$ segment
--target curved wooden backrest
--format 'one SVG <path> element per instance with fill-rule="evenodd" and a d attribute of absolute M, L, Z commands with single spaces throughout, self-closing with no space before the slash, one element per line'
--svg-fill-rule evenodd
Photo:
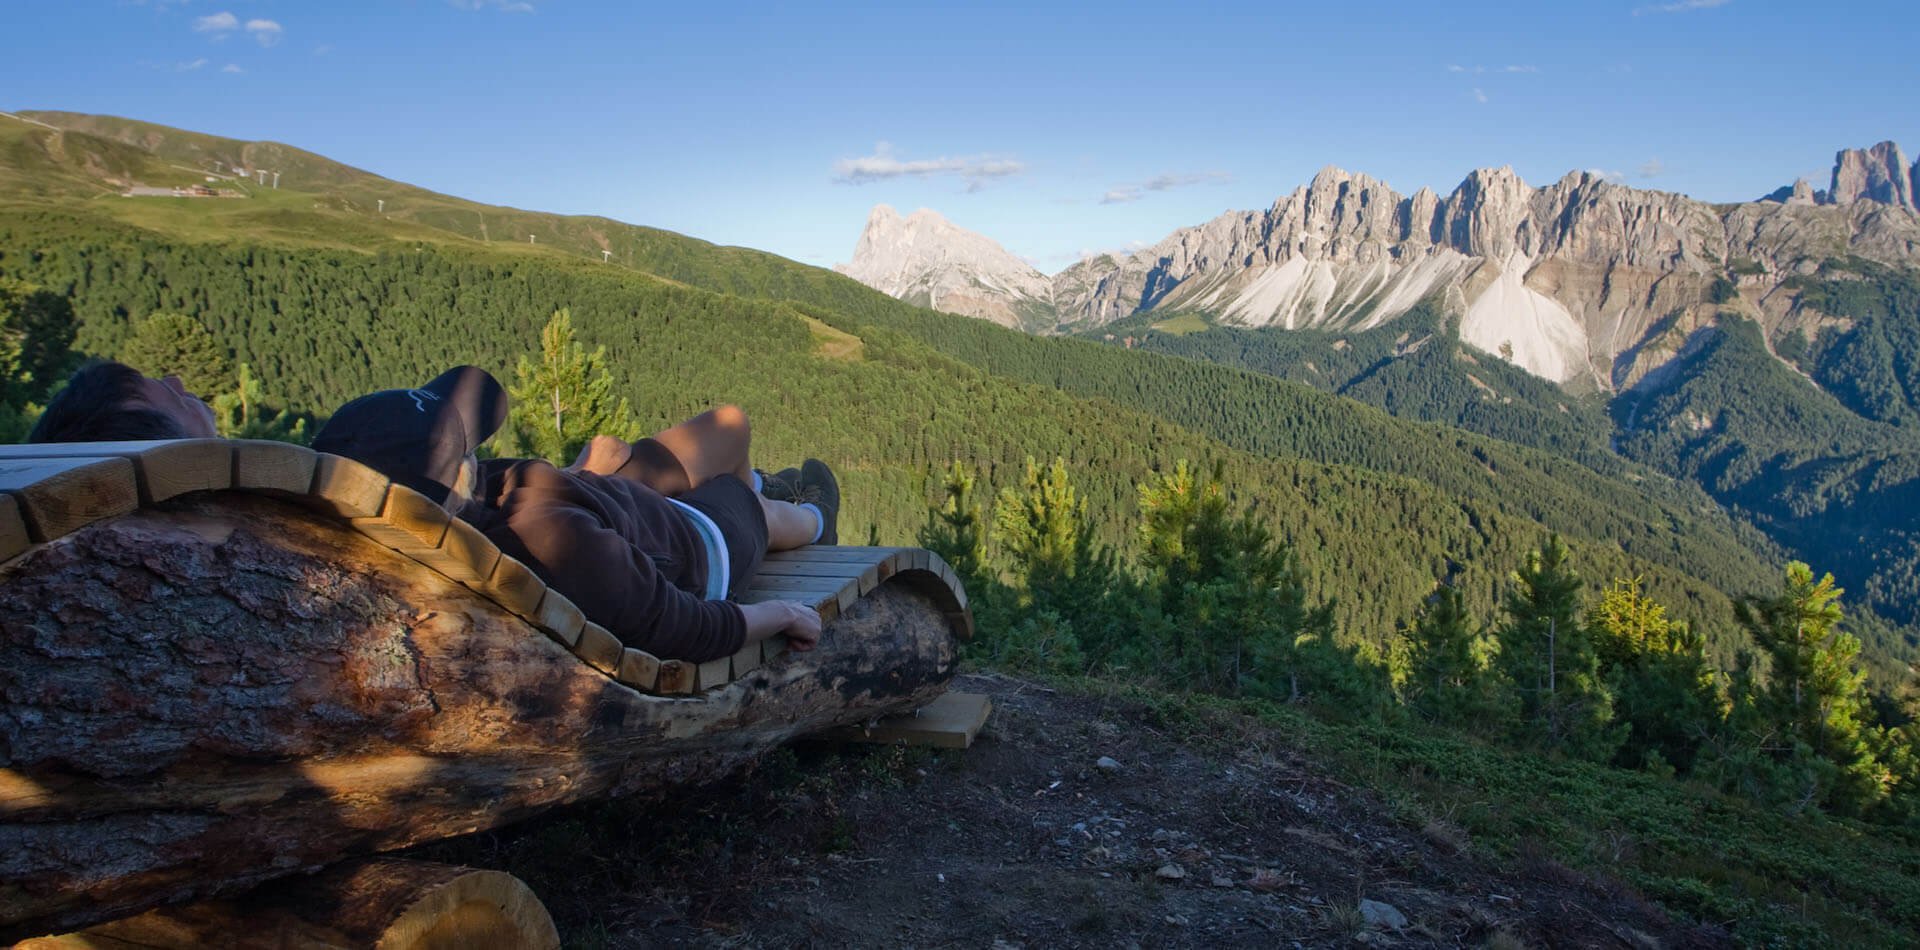
<path fill-rule="evenodd" d="M 351 525 L 358 533 L 463 585 L 548 634 L 585 663 L 626 685 L 653 695 L 688 696 L 733 683 L 785 649 L 779 638 L 750 645 L 734 656 L 699 664 L 661 658 L 623 645 L 606 628 L 585 618 L 573 603 L 465 522 L 450 518 L 437 503 L 358 462 L 288 443 L 194 439 L 168 441 L 0 446 L 0 567 L 30 550 L 90 524 L 195 491 L 238 491 L 283 496 Z M 813 604 L 827 622 L 882 583 L 897 582 L 916 586 L 941 605 L 956 636 L 969 639 L 974 627 L 965 592 L 955 573 L 937 554 L 918 548 L 817 546 L 772 554 L 739 599 L 744 603 L 794 599 Z"/>

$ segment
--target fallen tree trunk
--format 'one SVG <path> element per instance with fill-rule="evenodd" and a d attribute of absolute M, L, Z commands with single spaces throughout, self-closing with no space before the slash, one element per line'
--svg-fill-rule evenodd
<path fill-rule="evenodd" d="M 346 863 L 315 875 L 282 879 L 247 893 L 243 901 L 217 900 L 160 909 L 67 935 L 30 939 L 16 945 L 16 950 L 134 950 L 193 950 L 206 947 L 238 950 L 459 950 L 482 947 L 503 950 L 557 950 L 561 942 L 549 913 L 523 882 L 507 873 L 399 859 L 373 859 Z"/>
<path fill-rule="evenodd" d="M 686 697 L 646 695 L 619 683 L 513 613 L 328 517 L 258 495 L 199 492 L 90 525 L 28 551 L 0 571 L 0 940 L 67 930 L 169 903 L 228 893 L 355 856 L 502 825 L 565 802 L 669 789 L 716 778 L 791 737 L 922 705 L 945 688 L 954 659 L 953 604 L 923 583 L 927 572 L 901 573 L 838 610 L 816 651 L 776 657 L 725 686 Z"/>

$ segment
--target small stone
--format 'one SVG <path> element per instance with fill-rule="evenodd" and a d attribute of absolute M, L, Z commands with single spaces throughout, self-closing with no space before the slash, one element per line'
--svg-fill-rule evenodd
<path fill-rule="evenodd" d="M 1097 759 L 1095 764 L 1098 769 L 1109 774 L 1113 774 L 1119 772 L 1122 768 L 1121 763 L 1110 757 L 1104 755 Z"/>
<path fill-rule="evenodd" d="M 1231 878 L 1224 875 L 1214 874 L 1211 878 L 1211 884 L 1216 887 L 1225 888 L 1235 887 L 1235 881 Z"/>
<path fill-rule="evenodd" d="M 1155 872 L 1157 877 L 1166 880 L 1174 881 L 1183 880 L 1187 875 L 1185 871 L 1177 865 L 1169 863 L 1162 866 Z"/>
<path fill-rule="evenodd" d="M 1392 905 L 1382 902 L 1369 899 L 1361 899 L 1358 909 L 1369 926 L 1399 930 L 1407 926 L 1408 920 L 1401 911 Z"/>

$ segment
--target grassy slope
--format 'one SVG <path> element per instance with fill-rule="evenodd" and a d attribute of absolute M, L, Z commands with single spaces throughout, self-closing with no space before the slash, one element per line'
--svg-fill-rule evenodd
<path fill-rule="evenodd" d="M 927 376 L 914 382 L 937 404 L 941 387 L 978 390 L 984 384 L 965 369 L 928 359 L 927 346 L 989 373 L 1067 417 L 1090 411 L 1109 423 L 1118 415 L 1137 433 L 1164 430 L 1156 415 L 1178 423 L 1182 437 L 1153 437 L 1159 458 L 1224 455 L 1257 468 L 1256 455 L 1321 463 L 1263 479 L 1263 498 L 1276 522 L 1306 544 L 1312 571 L 1323 580 L 1386 569 L 1431 578 L 1460 563 L 1479 567 L 1462 579 L 1479 603 L 1490 607 L 1503 567 L 1490 558 L 1517 556 L 1520 538 L 1558 529 L 1582 543 L 1592 572 L 1644 571 L 1683 614 L 1715 624 L 1725 616 L 1725 591 L 1759 590 L 1773 582 L 1772 553 L 1697 494 L 1637 470 L 1611 478 L 1546 455 L 1443 427 L 1408 424 L 1377 411 L 1254 374 L 1198 368 L 1198 364 L 1076 341 L 1044 340 L 911 308 L 833 273 L 747 249 L 725 248 L 653 229 L 482 206 L 412 188 L 284 146 L 235 142 L 124 120 L 39 113 L 46 120 L 102 133 L 108 141 L 0 120 L 0 145 L 30 180 L 62 182 L 63 187 L 14 191 L 8 203 L 82 213 L 81 218 L 50 217 L 35 228 L 88 232 L 115 222 L 183 241 L 370 250 L 427 246 L 488 260 L 550 266 L 584 280 L 655 280 L 597 264 L 601 245 L 653 275 L 735 296 L 796 301 L 816 328 L 837 332 L 842 356 L 849 340 L 885 336 L 897 372 Z M 247 201 L 97 198 L 76 209 L 73 197 L 99 187 L 97 170 L 73 159 L 77 143 L 120 155 L 133 172 L 159 173 L 125 142 L 154 148 L 163 165 L 241 161 L 282 171 L 282 189 L 257 189 Z M 956 435 L 947 447 L 957 456 L 1010 466 L 1024 451 L 1103 464 L 1102 453 L 1061 437 L 987 449 L 996 440 L 983 431 Z M 1426 543 L 1360 543 L 1342 534 L 1364 529 L 1368 511 L 1408 509 Z M 1376 639 L 1411 611 L 1410 580 L 1394 585 L 1396 604 L 1345 608 Z M 538 245 L 476 241 L 477 222 L 499 220 L 546 236 Z M 873 520 L 897 531 L 910 500 L 897 497 Z M 1227 425 L 1220 407 L 1250 403 L 1257 423 Z M 1377 485 L 1352 498 L 1318 486 L 1328 480 Z M 1128 492 L 1096 492 L 1094 503 L 1130 508 Z M 1363 500 L 1367 491 L 1418 500 L 1403 504 Z M 1076 394 L 1082 399 L 1036 397 L 1034 385 Z M 385 217 L 369 212 L 374 195 L 392 195 Z M 930 446 L 913 464 L 939 464 Z M 779 420 L 789 400 L 760 413 Z M 1342 470 L 1354 463 L 1379 475 Z"/>

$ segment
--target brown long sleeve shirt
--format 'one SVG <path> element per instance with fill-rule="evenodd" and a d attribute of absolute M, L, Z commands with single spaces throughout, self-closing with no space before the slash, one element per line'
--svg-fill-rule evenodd
<path fill-rule="evenodd" d="M 629 479 L 562 470 L 540 460 L 492 460 L 482 463 L 480 501 L 460 515 L 582 609 L 588 618 L 606 627 L 627 646 L 642 649 L 664 659 L 703 661 L 730 655 L 743 647 L 746 630 L 744 615 L 734 602 L 704 600 L 708 570 L 706 548 L 685 515 L 653 489 Z"/>

